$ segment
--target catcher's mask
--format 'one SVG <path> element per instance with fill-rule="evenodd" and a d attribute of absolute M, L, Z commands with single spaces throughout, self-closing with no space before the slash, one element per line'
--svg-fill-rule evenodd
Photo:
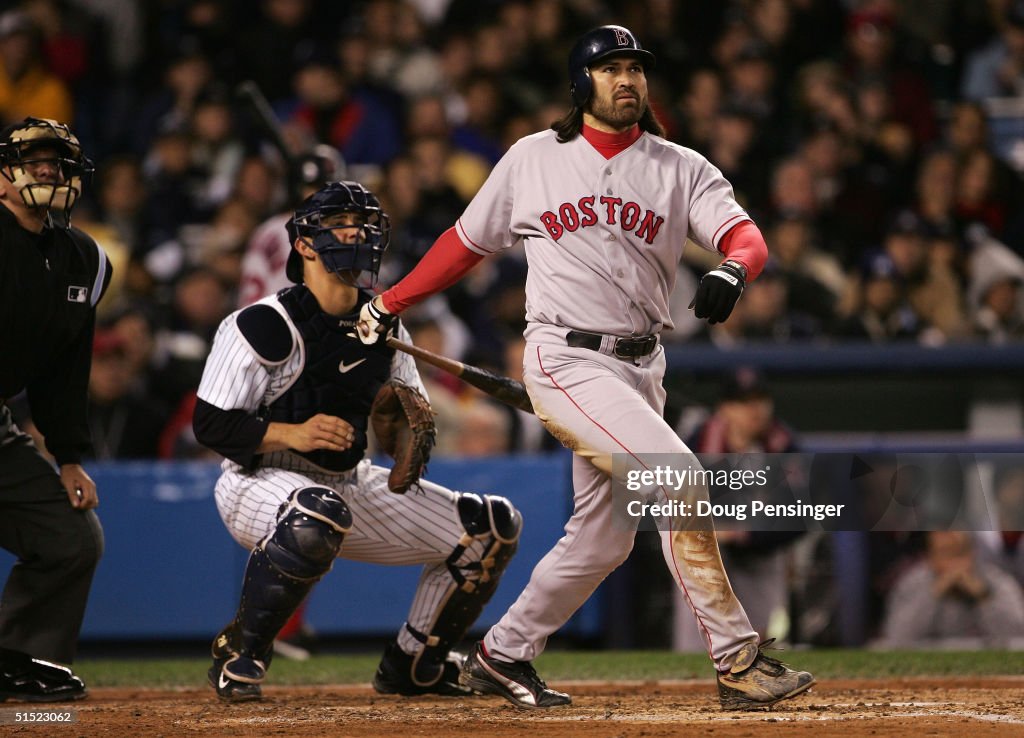
<path fill-rule="evenodd" d="M 30 117 L 9 126 L 0 133 L 0 172 L 13 184 L 28 207 L 46 209 L 53 224 L 65 228 L 69 227 L 71 212 L 82 192 L 82 179 L 94 171 L 93 163 L 83 155 L 79 141 L 66 125 L 53 120 Z M 29 171 L 46 162 L 51 163 L 56 170 L 54 181 L 40 181 Z"/>
<path fill-rule="evenodd" d="M 287 278 L 296 283 L 303 281 L 302 257 L 294 247 L 296 240 L 302 239 L 317 253 L 325 269 L 338 275 L 355 286 L 372 287 L 376 282 L 382 257 L 390 242 L 390 218 L 383 211 L 375 195 L 359 183 L 352 181 L 330 182 L 299 205 L 287 226 L 289 238 L 293 246 L 286 265 Z M 358 223 L 339 223 L 340 216 L 347 213 L 357 216 Z M 357 277 L 361 283 L 354 283 Z"/>

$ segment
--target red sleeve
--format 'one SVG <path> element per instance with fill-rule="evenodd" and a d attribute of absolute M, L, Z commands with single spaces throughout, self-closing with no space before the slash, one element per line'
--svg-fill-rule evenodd
<path fill-rule="evenodd" d="M 460 280 L 469 270 L 481 261 L 484 256 L 470 251 L 463 243 L 453 226 L 441 235 L 411 272 L 391 288 L 383 292 L 381 296 L 385 309 L 392 313 L 398 313 L 445 289 Z"/>
<path fill-rule="evenodd" d="M 747 269 L 747 282 L 752 281 L 761 273 L 768 258 L 767 246 L 763 236 L 757 226 L 751 220 L 745 220 L 732 228 L 720 239 L 719 246 L 721 252 L 729 259 L 739 262 Z"/>

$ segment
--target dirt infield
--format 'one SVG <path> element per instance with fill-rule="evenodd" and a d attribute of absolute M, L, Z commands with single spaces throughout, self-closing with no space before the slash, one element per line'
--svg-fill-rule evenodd
<path fill-rule="evenodd" d="M 712 682 L 590 683 L 558 683 L 573 694 L 574 705 L 549 711 L 525 711 L 493 697 L 448 700 L 380 697 L 366 687 L 265 687 L 265 702 L 245 705 L 220 705 L 210 690 L 159 690 L 95 689 L 89 699 L 71 706 L 77 713 L 77 723 L 63 726 L 0 725 L 0 735 L 95 736 L 366 736 L 497 737 L 518 736 L 654 737 L 679 735 L 748 736 L 760 738 L 768 733 L 804 736 L 968 735 L 972 737 L 1024 735 L 1024 677 L 982 677 L 966 679 L 839 680 L 820 682 L 813 691 L 769 712 L 725 714 L 718 709 Z M 0 705 L 0 713 L 13 711 L 15 704 Z"/>

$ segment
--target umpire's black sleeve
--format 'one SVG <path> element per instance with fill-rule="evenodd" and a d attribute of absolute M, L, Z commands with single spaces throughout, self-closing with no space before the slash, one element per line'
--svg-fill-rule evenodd
<path fill-rule="evenodd" d="M 31 381 L 26 389 L 33 420 L 44 437 L 47 448 L 59 465 L 81 463 L 83 456 L 90 453 L 92 447 L 87 419 L 87 402 L 88 384 L 91 367 L 94 321 L 94 313 L 64 354 L 62 360 L 52 362 L 47 373 Z"/>
<path fill-rule="evenodd" d="M 193 429 L 197 440 L 202 444 L 245 468 L 252 468 L 257 455 L 257 450 L 267 431 L 268 423 L 262 419 L 244 410 L 224 410 L 201 399 L 197 399 L 193 417 Z"/>

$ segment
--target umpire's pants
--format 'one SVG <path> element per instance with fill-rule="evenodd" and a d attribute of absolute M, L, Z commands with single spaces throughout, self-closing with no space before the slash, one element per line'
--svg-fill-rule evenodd
<path fill-rule="evenodd" d="M 80 511 L 72 507 L 56 471 L 36 450 L 30 438 L 8 424 L 7 435 L 0 433 L 0 546 L 18 557 L 0 597 L 0 647 L 22 651 L 36 658 L 67 664 L 73 661 L 93 574 L 103 551 L 103 533 L 94 510 Z M 0 404 L 0 414 L 7 410 Z"/>

